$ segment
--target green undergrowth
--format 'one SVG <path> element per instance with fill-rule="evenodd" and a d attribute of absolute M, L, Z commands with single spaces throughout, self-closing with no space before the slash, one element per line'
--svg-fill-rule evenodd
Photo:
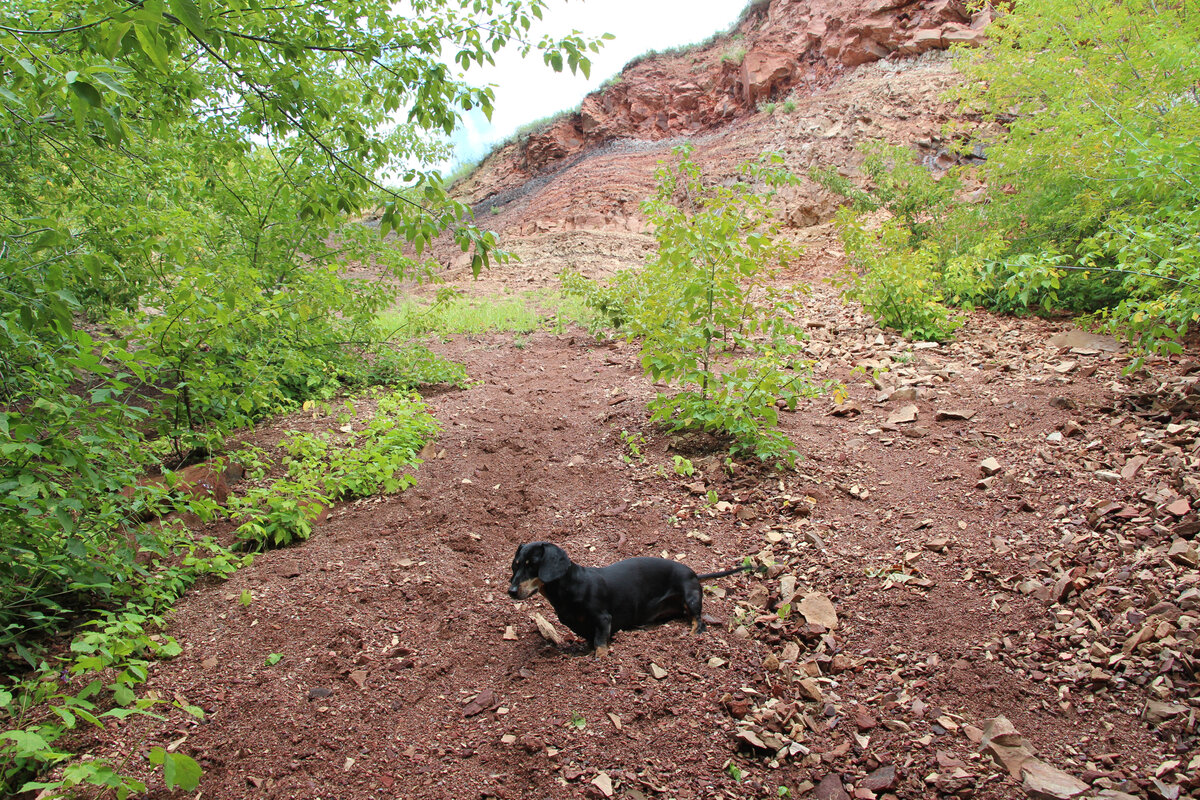
<path fill-rule="evenodd" d="M 280 442 L 286 474 L 270 482 L 262 482 L 270 466 L 263 451 L 246 446 L 215 462 L 216 469 L 233 460 L 243 465 L 253 485 L 241 495 L 231 496 L 224 505 L 208 495 L 191 496 L 174 491 L 172 475 L 165 476 L 161 486 L 139 486 L 130 504 L 139 512 L 192 514 L 202 520 L 228 519 L 236 525 L 234 547 L 225 546 L 212 537 L 197 538 L 175 518 L 132 527 L 126 539 L 130 547 L 121 557 L 138 557 L 133 572 L 137 579 L 126 600 L 94 614 L 58 655 L 37 655 L 31 643 L 9 640 L 28 668 L 0 690 L 0 789 L 6 794 L 39 790 L 47 797 L 65 796 L 81 785 L 122 797 L 147 790 L 144 782 L 127 774 L 126 765 L 99 758 L 79 759 L 57 744 L 74 731 L 139 714 L 159 718 L 172 708 L 203 718 L 200 708 L 137 694 L 136 687 L 147 679 L 152 660 L 177 656 L 181 651 L 173 637 L 162 633 L 169 610 L 188 588 L 205 575 L 223 579 L 251 561 L 255 552 L 309 538 L 314 520 L 334 502 L 402 491 L 413 484 L 420 449 L 438 432 L 438 425 L 416 394 L 377 388 L 343 402 L 337 432 L 291 433 Z M 151 763 L 161 767 L 167 788 L 196 789 L 201 767 L 189 756 L 155 746 L 147 750 Z M 318 414 L 330 404 L 312 401 L 304 406 Z"/>
<path fill-rule="evenodd" d="M 484 297 L 468 297 L 448 290 L 432 301 L 406 300 L 380 315 L 379 325 L 399 337 L 474 335 L 490 333 L 528 334 L 540 330 L 562 333 L 570 326 L 575 325 L 596 333 L 601 327 L 598 314 L 581 298 L 573 294 L 548 289 L 527 291 L 519 294 Z"/>
<path fill-rule="evenodd" d="M 815 170 L 813 178 L 849 201 L 837 220 L 851 268 L 840 278 L 843 288 L 883 324 L 916 338 L 949 339 L 958 323 L 950 307 L 983 308 L 1002 313 L 1076 314 L 1130 340 L 1136 355 L 1127 368 L 1135 371 L 1149 354 L 1178 355 L 1200 324 L 1200 107 L 1198 102 L 1200 18 L 1195 2 L 1163 4 L 1147 0 L 1104 0 L 1084 6 L 1064 0 L 1016 0 L 990 27 L 983 47 L 957 51 L 955 64 L 965 77 L 950 94 L 965 115 L 946 131 L 955 148 L 978 157 L 971 168 L 932 174 L 909 149 L 865 143 L 865 188 L 830 170 Z M 980 180 L 981 187 L 965 196 L 959 188 L 963 177 Z"/>

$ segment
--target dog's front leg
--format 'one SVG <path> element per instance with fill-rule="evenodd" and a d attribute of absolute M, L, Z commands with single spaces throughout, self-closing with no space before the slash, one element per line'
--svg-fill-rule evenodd
<path fill-rule="evenodd" d="M 592 644 L 597 657 L 601 657 L 608 654 L 611 635 L 611 616 L 606 613 L 597 616 L 595 623 Z"/>

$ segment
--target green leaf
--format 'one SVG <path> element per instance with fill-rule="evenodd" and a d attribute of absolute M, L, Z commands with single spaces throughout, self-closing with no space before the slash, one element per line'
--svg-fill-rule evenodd
<path fill-rule="evenodd" d="M 171 11 L 188 29 L 194 35 L 198 38 L 203 38 L 207 29 L 200 9 L 195 0 L 169 0 L 169 7 Z"/>
<path fill-rule="evenodd" d="M 163 766 L 164 780 L 168 789 L 180 788 L 189 791 L 196 789 L 202 776 L 202 769 L 194 759 L 182 753 L 174 752 L 168 752 L 161 747 L 152 747 L 148 755 L 148 760 L 153 764 Z"/>

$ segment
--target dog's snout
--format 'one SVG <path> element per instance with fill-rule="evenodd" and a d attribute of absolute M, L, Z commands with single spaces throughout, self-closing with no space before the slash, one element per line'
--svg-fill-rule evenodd
<path fill-rule="evenodd" d="M 518 585 L 514 583 L 515 584 L 511 584 L 508 590 L 508 594 L 511 598 L 515 599 L 519 599 L 519 589 Z"/>

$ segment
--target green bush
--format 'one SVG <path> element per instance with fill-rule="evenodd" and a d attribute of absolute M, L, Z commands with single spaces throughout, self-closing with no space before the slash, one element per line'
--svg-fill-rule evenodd
<path fill-rule="evenodd" d="M 965 109 L 1004 126 L 1005 135 L 990 143 L 981 173 L 989 185 L 988 201 L 971 214 L 974 226 L 1000 233 L 1009 246 L 988 267 L 993 281 L 1015 284 L 1005 295 L 1085 311 L 1098 308 L 1114 330 L 1126 331 L 1143 350 L 1179 352 L 1178 340 L 1200 322 L 1200 263 L 1196 245 L 1200 227 L 1200 105 L 1194 97 L 1200 74 L 1195 42 L 1200 41 L 1200 16 L 1193 2 L 1165 4 L 1147 0 L 1106 0 L 1081 6 L 1068 0 L 1017 0 L 991 25 L 984 48 L 959 52 L 956 63 L 968 79 L 956 94 Z"/>
<path fill-rule="evenodd" d="M 678 385 L 676 393 L 659 395 L 650 405 L 653 419 L 672 431 L 705 431 L 731 438 L 732 453 L 751 455 L 764 461 L 793 464 L 798 455 L 792 443 L 777 429 L 777 399 L 794 409 L 799 398 L 821 391 L 809 379 L 808 363 L 797 359 L 802 333 L 793 321 L 799 289 L 779 290 L 773 285 L 772 265 L 786 265 L 799 251 L 780 236 L 770 205 L 771 192 L 755 192 L 748 181 L 757 181 L 772 189 L 798 180 L 781 168 L 782 158 L 774 154 L 742 167 L 745 181 L 726 186 L 706 185 L 687 145 L 676 148 L 677 163 L 659 168 L 657 193 L 642 205 L 658 240 L 658 252 L 641 271 L 621 271 L 605 286 L 572 275 L 564 279 L 567 290 L 582 294 L 630 338 L 640 339 L 642 368 L 655 380 Z"/>
<path fill-rule="evenodd" d="M 949 340 L 960 323 L 943 304 L 939 278 L 940 256 L 936 244 L 929 242 L 913 247 L 913 233 L 895 218 L 885 220 L 877 231 L 867 230 L 860 216 L 847 207 L 838 212 L 836 224 L 847 255 L 846 267 L 834 281 L 847 297 L 859 301 L 880 325 L 897 330 L 906 337 L 934 341 Z"/>

